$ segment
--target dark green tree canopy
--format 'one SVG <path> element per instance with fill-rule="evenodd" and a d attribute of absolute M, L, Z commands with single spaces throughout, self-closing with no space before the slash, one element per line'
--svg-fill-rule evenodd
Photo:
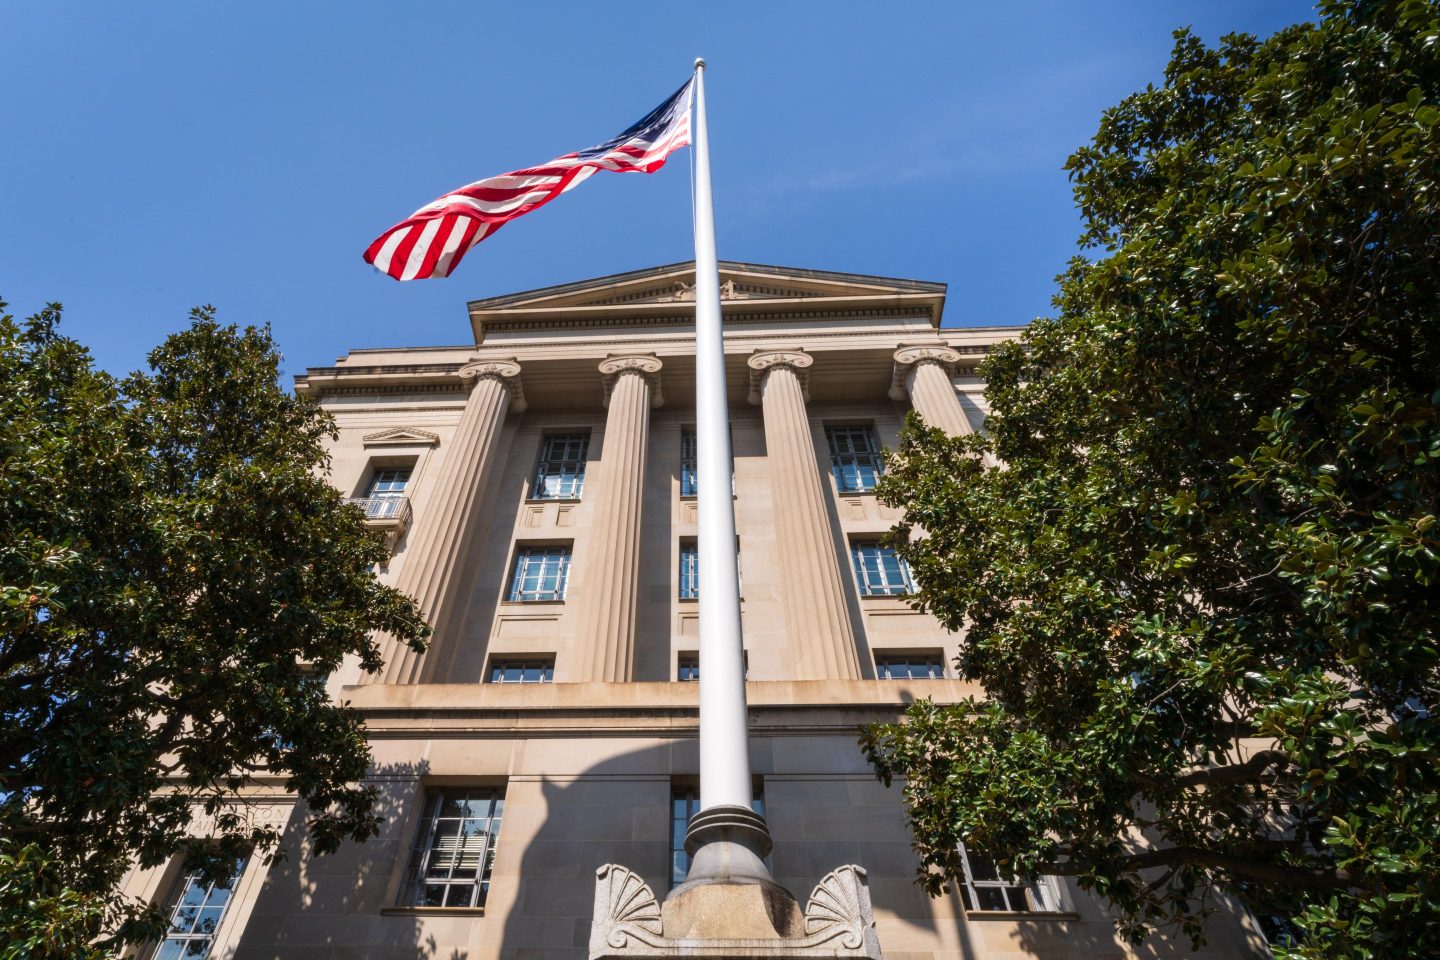
<path fill-rule="evenodd" d="M 894 537 L 920 583 L 919 604 L 964 635 L 959 668 L 988 694 L 959 708 L 918 703 L 903 724 L 870 729 L 865 744 L 882 777 L 904 778 L 915 838 L 933 887 L 953 868 L 956 842 L 976 845 L 1019 874 L 1068 873 L 1119 908 L 1127 934 L 1175 924 L 1197 938 L 1218 890 L 1238 895 L 1257 912 L 1295 916 L 1304 934 L 1289 956 L 1394 958 L 1440 955 L 1440 668 L 1440 139 L 1440 10 L 1434 2 L 1322 3 L 1318 23 L 1294 26 L 1266 40 L 1228 35 L 1214 49 L 1180 31 L 1163 85 L 1133 95 L 1105 114 L 1093 143 L 1069 159 L 1087 250 L 1061 277 L 1056 311 L 988 359 L 988 437 L 951 438 L 914 423 L 891 458 L 881 498 L 908 511 Z"/>
<path fill-rule="evenodd" d="M 122 942 L 154 932 L 154 918 L 113 893 L 132 859 L 151 867 L 179 853 L 220 877 L 240 855 L 273 848 L 278 829 L 251 818 L 244 797 L 260 783 L 300 794 L 317 850 L 333 850 L 344 838 L 365 839 L 377 830 L 373 791 L 358 784 L 371 760 L 358 715 L 330 701 L 316 680 L 353 655 L 371 672 L 381 665 L 372 631 L 385 631 L 420 646 L 427 630 L 410 600 L 378 582 L 371 570 L 386 557 L 385 547 L 327 481 L 329 418 L 310 400 L 285 393 L 278 385 L 278 354 L 267 330 L 220 326 L 208 307 L 149 356 L 151 370 L 120 381 L 94 369 L 85 348 L 58 334 L 59 306 L 54 305 L 22 324 L 0 317 L 0 818 L 0 939 L 32 945 L 34 956 L 80 956 L 102 925 L 118 929 Z M 202 843 L 185 840 L 187 826 L 200 811 L 214 820 L 215 830 Z"/>

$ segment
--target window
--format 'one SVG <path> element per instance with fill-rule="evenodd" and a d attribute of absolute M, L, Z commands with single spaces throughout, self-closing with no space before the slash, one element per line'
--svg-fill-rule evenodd
<path fill-rule="evenodd" d="M 503 788 L 462 788 L 427 791 L 424 812 L 412 854 L 401 905 L 420 907 L 483 907 L 488 891 L 504 804 Z"/>
<path fill-rule="evenodd" d="M 529 602 L 542 601 L 563 601 L 565 597 L 570 557 L 570 546 L 524 547 L 517 551 L 514 571 L 507 599 L 511 601 Z"/>
<path fill-rule="evenodd" d="M 699 787 L 692 785 L 672 786 L 671 851 L 672 873 L 672 886 L 682 883 L 685 879 L 689 865 L 689 856 L 685 850 L 685 837 L 689 820 L 699 809 L 700 796 Z M 754 783 L 751 809 L 760 816 L 764 817 L 763 781 Z M 765 861 L 767 866 L 771 863 L 768 856 Z"/>
<path fill-rule="evenodd" d="M 860 594 L 864 596 L 895 596 L 913 593 L 915 588 L 908 566 L 896 553 L 894 549 L 877 541 L 851 543 L 852 562 Z"/>
<path fill-rule="evenodd" d="M 873 431 L 870 427 L 826 427 L 826 433 L 831 457 L 832 471 L 838 491 L 846 493 L 871 492 L 878 478 L 883 472 L 883 465 Z"/>
<path fill-rule="evenodd" d="M 171 912 L 167 934 L 152 956 L 152 960 L 199 960 L 209 954 L 216 932 L 220 925 L 246 862 L 243 857 L 237 864 L 231 876 L 221 883 L 206 883 L 198 872 L 190 873 L 183 879 Z"/>
<path fill-rule="evenodd" d="M 687 428 L 682 430 L 681 437 L 681 456 L 680 493 L 682 497 L 698 496 L 697 465 L 697 436 L 695 430 Z"/>
<path fill-rule="evenodd" d="M 939 652 L 902 655 L 876 656 L 876 674 L 878 679 L 886 680 L 905 679 L 942 679 L 944 675 L 942 657 Z"/>
<path fill-rule="evenodd" d="M 696 541 L 683 541 L 680 546 L 679 573 L 679 599 L 697 599 L 699 590 L 698 571 L 698 550 Z"/>
<path fill-rule="evenodd" d="M 553 683 L 553 658 L 528 658 L 526 659 L 492 659 L 488 683 Z"/>
<path fill-rule="evenodd" d="M 698 652 L 681 652 L 677 658 L 677 672 L 676 677 L 677 681 L 698 681 L 700 677 L 700 662 Z M 742 651 L 742 667 L 743 675 L 748 677 L 748 651 Z"/>
<path fill-rule="evenodd" d="M 372 477 L 366 496 L 370 498 L 397 498 L 405 496 L 405 491 L 411 477 L 412 467 L 395 467 L 377 468 Z"/>
<path fill-rule="evenodd" d="M 964 882 L 960 888 L 966 910 L 1025 912 L 1056 912 L 1060 910 L 1058 892 L 1053 877 L 1045 877 L 1032 881 L 1001 877 L 997 867 L 991 859 L 979 851 L 969 850 L 962 844 L 959 848 L 964 874 Z"/>
<path fill-rule="evenodd" d="M 546 435 L 542 440 L 540 456 L 530 494 L 530 499 L 579 499 L 582 491 L 589 438 L 588 434 Z"/>

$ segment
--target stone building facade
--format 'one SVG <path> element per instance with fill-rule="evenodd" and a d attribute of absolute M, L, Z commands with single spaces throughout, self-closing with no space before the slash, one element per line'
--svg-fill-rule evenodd
<path fill-rule="evenodd" d="M 969 884 L 937 900 L 918 889 L 899 791 L 878 784 L 856 746 L 859 725 L 893 718 L 915 697 L 952 701 L 978 692 L 954 675 L 955 637 L 907 605 L 908 573 L 879 540 L 898 517 L 870 493 L 882 447 L 893 446 L 909 408 L 955 434 L 982 429 L 986 408 L 975 364 L 1019 327 L 941 328 L 944 284 L 724 262 L 721 266 L 734 477 L 697 477 L 694 467 L 693 266 L 672 265 L 470 303 L 473 339 L 462 346 L 360 350 L 297 378 L 297 391 L 317 397 L 338 421 L 332 480 L 390 537 L 394 553 L 382 576 L 418 599 L 437 630 L 425 656 L 388 645 L 386 674 L 367 678 L 354 666 L 328 679 L 333 693 L 366 714 L 386 823 L 379 837 L 326 858 L 311 857 L 303 841 L 303 814 L 276 795 L 269 815 L 289 818 L 282 863 L 249 862 L 232 890 L 201 890 L 163 869 L 132 877 L 132 889 L 162 902 L 191 901 L 177 916 L 224 957 L 585 960 L 597 866 L 615 862 L 634 868 L 661 897 L 685 871 L 677 841 L 697 796 L 696 484 L 731 482 L 737 522 L 752 769 L 775 844 L 770 860 L 775 878 L 800 898 L 838 863 L 866 869 L 882 951 L 891 960 L 1190 956 L 1188 943 L 1153 939 L 1136 951 L 1121 944 L 1101 907 L 1064 880 L 1006 881 L 973 856 Z M 1203 957 L 1264 956 L 1262 943 L 1239 914 L 1218 916 Z M 213 931 L 191 919 L 208 909 Z"/>

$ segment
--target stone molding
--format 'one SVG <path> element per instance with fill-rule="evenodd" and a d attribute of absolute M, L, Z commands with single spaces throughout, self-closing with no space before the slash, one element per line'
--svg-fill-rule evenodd
<path fill-rule="evenodd" d="M 641 375 L 651 387 L 649 404 L 653 408 L 662 407 L 664 400 L 660 373 L 663 366 L 662 361 L 653 354 L 640 354 L 636 355 L 615 355 L 609 356 L 599 364 L 598 368 L 603 377 L 604 396 L 602 405 L 608 408 L 615 384 L 623 374 L 632 372 Z"/>
<path fill-rule="evenodd" d="M 635 957 L 653 958 L 682 956 L 699 960 L 733 960 L 737 957 L 848 958 L 882 960 L 865 870 L 857 865 L 842 866 L 826 875 L 812 891 L 804 912 L 805 931 L 802 937 L 725 939 L 671 938 L 664 936 L 661 907 L 650 887 L 635 872 L 613 863 L 598 868 L 589 955 L 590 960 L 605 960 Z"/>
<path fill-rule="evenodd" d="M 909 394 L 906 384 L 906 377 L 912 367 L 924 363 L 933 363 L 941 367 L 948 376 L 952 376 L 956 366 L 962 359 L 959 351 L 947 345 L 942 344 L 901 346 L 893 355 L 894 366 L 889 394 L 891 399 L 900 402 L 906 400 Z"/>
<path fill-rule="evenodd" d="M 763 351 L 752 354 L 747 360 L 747 365 L 750 369 L 748 402 L 753 405 L 760 405 L 762 400 L 762 388 L 765 378 L 770 370 L 780 367 L 787 367 L 793 370 L 800 384 L 805 401 L 809 402 L 809 367 L 813 366 L 814 358 L 802 350 L 785 350 L 781 351 Z"/>
<path fill-rule="evenodd" d="M 434 446 L 439 444 L 440 439 L 438 435 L 432 432 L 415 428 L 397 427 L 362 436 L 362 443 L 365 447 L 388 446 Z"/>
<path fill-rule="evenodd" d="M 465 389 L 469 392 L 482 379 L 494 379 L 504 387 L 510 398 L 510 411 L 516 413 L 522 413 L 526 409 L 520 363 L 513 360 L 475 360 L 464 365 L 459 369 L 458 374 Z"/>

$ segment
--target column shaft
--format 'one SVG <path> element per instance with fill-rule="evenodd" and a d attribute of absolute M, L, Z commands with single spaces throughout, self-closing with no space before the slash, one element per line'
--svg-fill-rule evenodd
<path fill-rule="evenodd" d="M 582 570 L 584 592 L 576 639 L 583 667 L 577 680 L 620 682 L 632 679 L 636 636 L 641 521 L 652 390 L 650 379 L 661 367 L 655 358 L 625 358 L 601 363 L 602 373 L 616 377 L 611 391 L 603 445 L 602 474 L 591 510 L 591 529 Z"/>
<path fill-rule="evenodd" d="M 760 388 L 768 462 L 771 474 L 774 520 L 781 564 L 781 590 L 787 633 L 797 653 L 802 679 L 859 678 L 860 671 L 854 636 L 819 469 L 806 410 L 804 391 L 795 367 L 784 361 L 761 368 Z M 752 357 L 752 368 L 765 359 Z"/>
<path fill-rule="evenodd" d="M 487 479 L 496 459 L 500 436 L 520 370 L 518 363 L 499 361 L 471 365 L 461 370 L 461 377 L 475 383 L 435 481 L 435 487 L 423 513 L 419 514 L 408 542 L 404 565 L 396 583 L 396 588 L 414 598 L 433 629 L 432 648 L 445 642 L 461 614 L 459 564 L 464 538 L 473 535 Z M 383 674 L 367 681 L 401 684 L 418 682 L 424 658 L 387 635 L 381 646 L 387 665 Z M 523 401 L 516 399 L 515 406 L 523 410 Z"/>

